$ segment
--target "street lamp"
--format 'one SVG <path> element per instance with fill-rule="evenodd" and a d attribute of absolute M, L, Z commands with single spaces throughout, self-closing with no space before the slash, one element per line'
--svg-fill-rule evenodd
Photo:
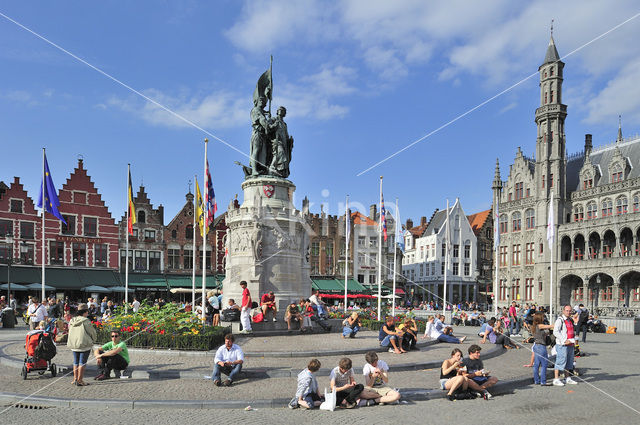
<path fill-rule="evenodd" d="M 5 234 L 5 239 L 9 246 L 9 251 L 7 261 L 7 302 L 10 302 L 11 287 L 10 278 L 10 268 L 12 263 L 13 257 L 13 237 L 11 233 Z"/>

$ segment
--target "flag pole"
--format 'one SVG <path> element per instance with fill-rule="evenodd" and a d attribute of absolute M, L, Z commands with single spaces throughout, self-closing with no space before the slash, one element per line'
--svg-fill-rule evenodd
<path fill-rule="evenodd" d="M 547 237 L 550 249 L 550 291 L 549 322 L 553 321 L 553 303 L 554 299 L 553 292 L 553 248 L 555 236 L 555 231 L 554 224 L 555 222 L 553 214 L 554 214 L 553 207 L 553 191 L 551 191 L 551 194 L 549 210 L 548 225 Z"/>
<path fill-rule="evenodd" d="M 193 229 L 194 229 L 192 253 L 192 309 L 195 313 L 195 296 L 196 266 L 196 231 L 197 227 L 196 222 L 196 216 L 197 210 L 196 206 L 197 200 L 194 193 L 193 204 Z M 194 181 L 197 187 L 197 175 Z"/>
<path fill-rule="evenodd" d="M 443 289 L 443 315 L 446 314 L 447 296 L 447 280 L 449 256 L 450 243 L 449 236 L 449 200 L 447 199 L 446 215 L 446 219 L 445 232 L 446 232 L 445 239 L 445 263 Z"/>
<path fill-rule="evenodd" d="M 349 195 L 346 196 L 345 219 L 345 279 L 344 302 L 344 311 L 346 314 L 347 308 L 347 304 L 348 300 L 347 296 L 348 274 L 349 245 L 349 236 L 350 238 L 349 231 L 350 224 L 349 209 Z"/>
<path fill-rule="evenodd" d="M 392 301 L 392 316 L 396 317 L 395 316 L 395 304 L 396 282 L 396 274 L 397 262 L 396 247 L 396 243 L 395 238 L 397 238 L 398 232 L 398 216 L 399 218 L 398 209 L 398 198 L 396 198 L 396 204 L 395 231 L 394 229 L 395 234 L 393 248 L 394 257 L 393 280 L 393 288 L 392 292 L 393 296 Z"/>
<path fill-rule="evenodd" d="M 46 208 L 45 201 L 46 203 L 45 174 L 45 149 L 43 146 L 42 154 L 43 152 L 42 161 L 42 210 L 41 225 L 42 229 L 41 252 L 42 257 L 41 266 L 41 279 L 42 283 L 41 290 L 41 302 L 44 303 L 45 295 L 45 233 L 45 214 Z M 11 248 L 11 255 L 13 252 L 13 245 Z"/>
<path fill-rule="evenodd" d="M 494 241 L 495 263 L 495 273 L 493 287 L 494 288 L 493 293 L 494 317 L 498 318 L 498 307 L 497 303 L 498 299 L 498 284 L 499 262 L 499 240 L 500 242 L 499 234 L 500 230 L 499 225 L 499 197 L 497 197 L 495 205 L 496 207 L 494 214 Z"/>
<path fill-rule="evenodd" d="M 131 190 L 130 171 L 130 163 L 128 163 L 127 183 L 126 192 L 126 223 L 127 229 L 125 232 L 125 248 L 126 252 L 125 257 L 125 314 L 128 313 L 128 292 L 129 270 L 129 266 L 128 262 L 129 258 L 129 231 L 128 227 L 131 219 L 130 214 L 130 203 L 134 200 L 129 198 L 132 196 Z"/>
<path fill-rule="evenodd" d="M 204 178 L 203 189 L 205 193 L 205 199 L 203 207 L 203 230 L 202 228 L 203 238 L 202 249 L 203 251 L 202 256 L 203 260 L 202 269 L 202 297 L 201 304 L 202 306 L 201 319 L 204 325 L 205 317 L 206 293 L 206 241 L 208 230 L 208 214 L 207 199 L 208 195 L 207 190 L 208 179 L 207 166 L 207 158 L 208 140 L 206 137 L 204 140 L 205 147 L 204 164 Z M 193 237 L 195 238 L 195 228 Z"/>
<path fill-rule="evenodd" d="M 377 314 L 377 320 L 380 321 L 381 319 L 381 280 L 382 276 L 380 264 L 382 253 L 382 192 L 383 176 L 380 176 L 380 189 L 379 212 L 380 216 L 378 226 L 378 261 L 377 268 L 378 272 L 377 274 L 378 279 Z"/>

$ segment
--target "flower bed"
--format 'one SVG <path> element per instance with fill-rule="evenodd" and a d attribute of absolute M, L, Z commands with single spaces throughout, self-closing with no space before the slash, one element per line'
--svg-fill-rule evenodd
<path fill-rule="evenodd" d="M 177 305 L 167 304 L 161 308 L 145 305 L 140 307 L 139 311 L 134 314 L 133 312 L 116 314 L 107 320 L 100 322 L 94 322 L 97 329 L 99 342 L 105 342 L 110 340 L 110 332 L 115 329 L 119 330 L 122 334 L 122 339 L 130 347 L 175 349 L 186 350 L 211 350 L 223 344 L 225 334 L 230 332 L 230 328 L 206 326 L 202 324 L 201 320 L 192 313 L 181 311 Z"/>

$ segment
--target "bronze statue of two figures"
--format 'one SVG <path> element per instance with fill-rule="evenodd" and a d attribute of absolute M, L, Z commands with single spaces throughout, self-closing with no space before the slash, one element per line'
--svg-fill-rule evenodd
<path fill-rule="evenodd" d="M 277 110 L 275 118 L 271 116 L 272 82 L 271 67 L 258 80 L 253 96 L 253 107 L 250 114 L 252 129 L 250 149 L 250 167 L 243 166 L 246 178 L 261 176 L 274 176 L 286 178 L 290 175 L 289 167 L 293 145 L 293 137 L 289 136 L 287 125 L 284 120 L 286 113 L 286 107 L 280 106 Z M 268 101 L 269 109 L 265 110 Z"/>

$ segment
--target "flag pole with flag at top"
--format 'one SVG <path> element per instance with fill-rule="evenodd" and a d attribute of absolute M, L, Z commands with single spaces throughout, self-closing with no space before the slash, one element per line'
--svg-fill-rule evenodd
<path fill-rule="evenodd" d="M 200 210 L 199 206 L 201 202 L 201 197 L 196 175 L 194 180 L 196 188 L 196 196 L 194 196 L 193 219 L 193 223 L 194 235 L 192 243 L 192 305 L 192 311 L 195 312 L 195 294 L 196 288 L 195 284 L 196 280 L 196 241 L 195 232 L 199 223 L 200 217 Z"/>
<path fill-rule="evenodd" d="M 56 190 L 46 158 L 45 148 L 43 148 L 42 167 L 42 183 L 40 189 L 40 194 L 37 206 L 41 209 L 42 216 L 41 219 L 41 229 L 42 233 L 41 246 L 41 266 L 42 264 L 41 275 L 42 282 L 41 293 L 42 301 L 44 301 L 45 295 L 45 286 L 46 282 L 45 269 L 45 212 L 49 212 L 66 225 L 66 222 L 58 209 L 60 205 Z"/>
<path fill-rule="evenodd" d="M 126 211 L 127 217 L 127 232 L 125 240 L 125 249 L 126 253 L 125 258 L 125 313 L 127 313 L 129 305 L 128 300 L 129 267 L 129 235 L 133 235 L 133 226 L 137 221 L 135 206 L 133 202 L 133 195 L 130 170 L 130 164 L 128 164 L 127 187 L 127 206 Z"/>
<path fill-rule="evenodd" d="M 202 282 L 201 319 L 204 325 L 205 319 L 206 295 L 206 241 L 208 226 L 208 210 L 205 204 L 203 218 L 203 223 L 202 262 Z M 205 147 L 204 164 L 204 183 L 203 188 L 205 192 L 205 203 L 206 201 L 207 192 L 206 189 L 208 184 L 207 179 L 208 164 L 207 157 L 208 140 L 206 137 L 204 140 Z M 195 228 L 193 237 L 195 238 Z"/>

